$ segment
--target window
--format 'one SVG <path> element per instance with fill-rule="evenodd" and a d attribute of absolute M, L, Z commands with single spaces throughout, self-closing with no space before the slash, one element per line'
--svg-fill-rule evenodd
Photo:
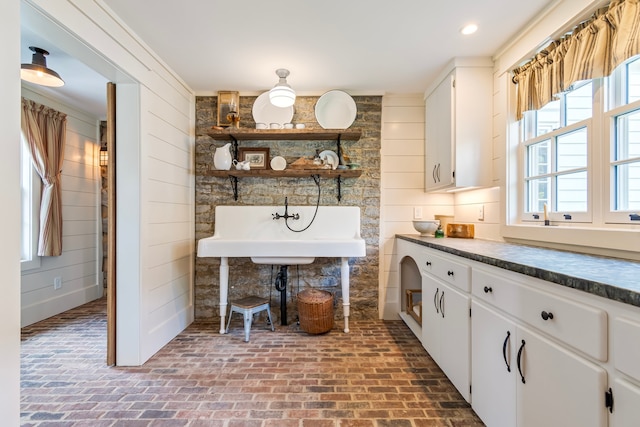
<path fill-rule="evenodd" d="M 549 211 L 549 220 L 558 223 L 593 223 L 595 217 L 598 224 L 640 224 L 640 57 L 634 57 L 622 64 L 609 77 L 576 83 L 570 91 L 558 95 L 556 100 L 535 111 L 526 112 L 519 124 L 521 163 L 520 180 L 524 195 L 520 203 L 520 219 L 524 222 L 543 221 L 542 213 L 546 204 Z"/>
<path fill-rule="evenodd" d="M 636 57 L 619 67 L 608 80 L 611 91 L 609 98 L 609 111 L 604 115 L 609 127 L 607 146 L 609 155 L 606 175 L 608 204 L 609 208 L 605 214 L 605 221 L 612 223 L 640 223 L 640 154 L 640 58 Z"/>
<path fill-rule="evenodd" d="M 26 270 L 40 267 L 40 259 L 37 254 L 40 198 L 41 181 L 32 164 L 31 157 L 26 141 L 22 137 L 21 146 L 21 162 L 20 166 L 21 180 L 21 217 L 22 221 L 21 226 L 21 269 Z"/>
<path fill-rule="evenodd" d="M 543 221 L 542 214 L 546 205 L 550 212 L 549 219 L 556 221 L 567 221 L 578 222 L 591 221 L 588 168 L 594 84 L 590 81 L 575 84 L 571 91 L 560 95 L 558 100 L 549 103 L 539 110 L 526 113 L 522 123 L 521 145 L 524 151 L 524 205 L 521 218 L 525 221 Z"/>

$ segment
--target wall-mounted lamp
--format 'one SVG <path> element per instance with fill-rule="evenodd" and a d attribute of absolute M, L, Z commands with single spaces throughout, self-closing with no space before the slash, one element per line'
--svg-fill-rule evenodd
<path fill-rule="evenodd" d="M 108 153 L 106 145 L 102 145 L 100 151 L 100 166 L 108 166 Z"/>
<path fill-rule="evenodd" d="M 38 47 L 30 46 L 29 49 L 33 52 L 31 64 L 25 63 L 21 64 L 21 79 L 33 83 L 45 86 L 54 87 L 60 87 L 64 85 L 64 82 L 56 72 L 48 68 L 47 67 L 45 55 L 49 55 L 49 52 Z"/>
<path fill-rule="evenodd" d="M 275 71 L 279 78 L 279 82 L 269 91 L 269 98 L 272 105 L 279 107 L 289 107 L 293 105 L 296 98 L 296 94 L 295 92 L 286 81 L 286 77 L 290 74 L 288 70 L 284 69 L 279 69 Z"/>

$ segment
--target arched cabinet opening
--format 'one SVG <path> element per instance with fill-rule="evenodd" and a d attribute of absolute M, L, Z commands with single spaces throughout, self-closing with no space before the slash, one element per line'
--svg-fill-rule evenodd
<path fill-rule="evenodd" d="M 417 337 L 421 337 L 422 315 L 422 280 L 420 271 L 418 266 L 413 258 L 409 256 L 405 256 L 399 263 L 400 281 L 400 292 L 401 310 L 400 315 L 403 319 L 416 335 Z"/>

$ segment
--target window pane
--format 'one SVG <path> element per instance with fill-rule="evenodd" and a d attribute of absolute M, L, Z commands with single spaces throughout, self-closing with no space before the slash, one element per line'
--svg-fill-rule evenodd
<path fill-rule="evenodd" d="M 528 197 L 526 209 L 527 212 L 542 212 L 544 209 L 544 205 L 546 202 L 549 206 L 549 198 L 550 178 L 546 178 L 536 179 L 527 181 L 527 191 Z"/>
<path fill-rule="evenodd" d="M 587 171 L 564 175 L 556 176 L 557 200 L 556 204 L 558 212 L 587 212 Z"/>
<path fill-rule="evenodd" d="M 581 128 L 574 131 L 557 137 L 557 144 L 556 163 L 557 161 L 556 171 L 562 171 L 579 168 L 585 168 L 587 165 L 587 128 Z"/>
<path fill-rule="evenodd" d="M 592 116 L 592 83 L 589 82 L 578 87 L 574 90 L 566 94 L 566 99 L 565 106 L 566 116 L 565 125 L 570 125 L 589 118 Z"/>
<path fill-rule="evenodd" d="M 632 112 L 616 117 L 616 147 L 615 152 L 616 158 L 613 160 L 624 160 L 632 158 L 640 157 L 640 109 Z"/>
<path fill-rule="evenodd" d="M 541 142 L 528 146 L 527 151 L 528 166 L 527 177 L 532 177 L 547 174 L 550 172 L 550 166 L 549 162 L 550 156 L 550 140 L 546 140 Z"/>
<path fill-rule="evenodd" d="M 542 135 L 552 131 L 560 127 L 561 126 L 560 115 L 560 100 L 556 101 L 550 102 L 539 110 L 537 112 L 537 127 L 536 136 Z"/>
<path fill-rule="evenodd" d="M 627 103 L 631 103 L 640 99 L 640 59 L 636 59 L 631 62 L 627 64 Z"/>
<path fill-rule="evenodd" d="M 618 165 L 614 167 L 614 171 L 616 183 L 616 190 L 615 210 L 623 211 L 640 209 L 640 162 L 631 163 Z"/>

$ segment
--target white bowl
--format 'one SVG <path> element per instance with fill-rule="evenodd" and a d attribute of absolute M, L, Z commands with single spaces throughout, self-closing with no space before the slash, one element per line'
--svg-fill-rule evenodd
<path fill-rule="evenodd" d="M 432 236 L 437 229 L 439 224 L 439 220 L 414 220 L 413 223 L 414 228 L 419 232 L 421 236 Z"/>

